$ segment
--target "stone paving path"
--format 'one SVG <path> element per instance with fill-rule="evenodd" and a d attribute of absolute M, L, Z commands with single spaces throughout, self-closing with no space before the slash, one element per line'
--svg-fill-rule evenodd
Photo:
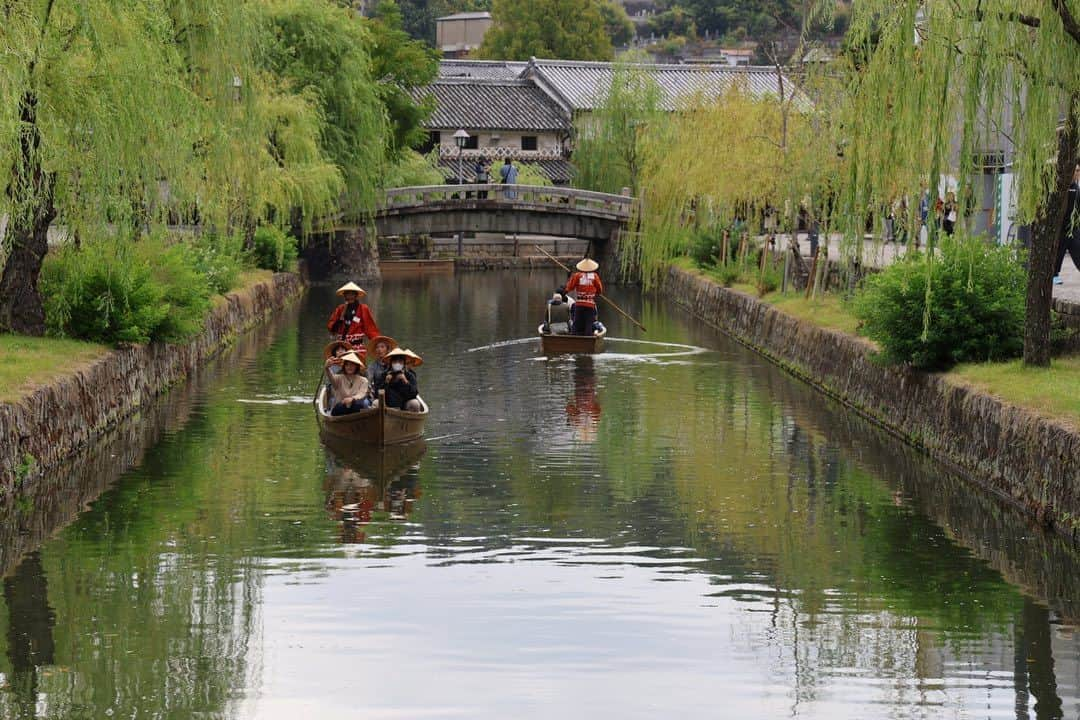
<path fill-rule="evenodd" d="M 1071 260 L 1070 256 L 1066 256 L 1061 273 L 1062 284 L 1053 287 L 1054 298 L 1080 305 L 1080 272 Z M 878 244 L 870 240 L 865 240 L 864 261 L 867 265 L 875 267 L 882 267 L 890 263 L 898 256 L 902 256 L 907 248 L 892 243 L 886 244 Z M 839 257 L 840 236 L 832 236 L 829 242 L 829 253 L 831 257 Z M 803 254 L 808 257 L 810 253 L 810 245 L 804 234 L 798 234 L 799 244 Z M 778 238 L 778 244 L 783 245 Z"/>

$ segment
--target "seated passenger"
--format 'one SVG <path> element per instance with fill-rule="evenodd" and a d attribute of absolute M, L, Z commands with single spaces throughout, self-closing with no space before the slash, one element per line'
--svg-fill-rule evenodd
<path fill-rule="evenodd" d="M 373 392 L 380 386 L 382 378 L 387 369 L 386 354 L 398 346 L 397 342 L 389 336 L 380 335 L 367 342 L 369 360 L 367 370 L 367 376 Z"/>
<path fill-rule="evenodd" d="M 546 305 L 546 317 L 542 327 L 542 332 L 556 334 L 564 334 L 569 332 L 571 320 L 570 312 L 571 304 L 560 292 L 556 291 Z"/>
<path fill-rule="evenodd" d="M 328 365 L 329 372 L 336 375 L 342 372 L 340 358 L 352 351 L 352 347 L 348 342 L 342 341 L 334 341 L 326 346 L 324 350 L 324 357 L 328 359 L 332 358 L 339 361 L 332 364 Z"/>
<path fill-rule="evenodd" d="M 369 385 L 362 362 L 356 352 L 349 352 L 339 358 L 331 357 L 326 360 L 325 370 L 333 391 L 333 403 L 330 414 L 336 416 L 351 414 L 372 406 L 368 397 Z M 337 374 L 333 373 L 330 368 L 337 364 L 341 364 L 341 372 Z"/>
<path fill-rule="evenodd" d="M 422 406 L 418 398 L 418 388 L 416 374 L 411 368 L 419 366 L 422 362 L 421 358 L 411 351 L 395 348 L 385 355 L 384 360 L 389 362 L 389 368 L 383 376 L 381 385 L 377 389 L 385 393 L 386 407 L 415 412 L 422 412 Z"/>

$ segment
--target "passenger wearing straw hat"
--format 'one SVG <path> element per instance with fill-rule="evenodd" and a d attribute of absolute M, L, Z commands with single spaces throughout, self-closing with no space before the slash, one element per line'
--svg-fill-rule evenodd
<path fill-rule="evenodd" d="M 390 351 L 398 347 L 398 344 L 392 337 L 380 335 L 368 340 L 367 344 L 368 360 L 367 376 L 373 390 L 379 387 L 388 367 L 388 362 L 384 359 Z"/>
<path fill-rule="evenodd" d="M 348 282 L 337 290 L 336 294 L 346 300 L 334 310 L 327 325 L 328 329 L 337 339 L 347 341 L 363 356 L 367 353 L 363 345 L 364 339 L 378 336 L 380 331 L 368 306 L 358 301 L 367 293 L 353 282 Z"/>
<path fill-rule="evenodd" d="M 579 335 L 591 335 L 594 331 L 594 324 L 597 320 L 596 297 L 603 293 L 603 287 L 600 276 L 597 272 L 599 265 L 592 259 L 586 258 L 577 263 L 576 268 L 577 272 L 573 273 L 565 287 L 566 292 L 575 292 L 576 300 L 574 305 L 572 326 L 571 333 Z"/>
<path fill-rule="evenodd" d="M 351 414 L 372 406 L 369 396 L 369 385 L 362 360 L 355 352 L 349 352 L 338 358 L 333 356 L 326 358 L 325 371 L 333 390 L 334 404 L 331 409 L 331 415 L 336 416 Z M 341 372 L 337 375 L 331 371 L 331 367 L 339 362 L 341 366 Z"/>
<path fill-rule="evenodd" d="M 386 407 L 415 412 L 422 412 L 422 406 L 418 398 L 418 387 L 416 375 L 412 368 L 417 367 L 422 364 L 422 359 L 410 350 L 395 348 L 385 355 L 384 361 L 388 362 L 389 366 L 378 389 L 385 392 Z"/>
<path fill-rule="evenodd" d="M 351 346 L 347 341 L 338 340 L 330 343 L 324 348 L 324 359 L 335 361 L 328 364 L 328 371 L 333 374 L 340 374 L 342 371 L 342 365 L 340 358 L 346 354 L 353 351 Z"/>

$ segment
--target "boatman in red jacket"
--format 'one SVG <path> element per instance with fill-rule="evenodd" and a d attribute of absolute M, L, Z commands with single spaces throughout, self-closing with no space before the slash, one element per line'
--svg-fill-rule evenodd
<path fill-rule="evenodd" d="M 329 331 L 338 339 L 350 343 L 362 357 L 366 352 L 364 340 L 380 336 L 380 331 L 368 306 L 359 302 L 367 293 L 353 282 L 349 282 L 337 290 L 337 295 L 345 298 L 345 303 L 340 305 L 333 311 L 327 326 Z"/>
<path fill-rule="evenodd" d="M 566 292 L 574 291 L 576 298 L 573 314 L 572 334 L 583 335 L 592 335 L 594 331 L 594 324 L 597 320 L 596 297 L 603 293 L 603 288 L 600 276 L 597 272 L 599 266 L 593 259 L 585 258 L 575 265 L 578 272 L 573 273 L 565 287 Z"/>

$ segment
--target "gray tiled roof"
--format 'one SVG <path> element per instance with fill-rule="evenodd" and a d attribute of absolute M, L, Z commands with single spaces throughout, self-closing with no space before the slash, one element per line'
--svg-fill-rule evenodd
<path fill-rule="evenodd" d="M 526 67 L 528 63 L 522 62 L 461 60 L 441 60 L 439 68 L 439 78 L 467 78 L 497 80 L 510 80 L 517 79 Z"/>
<path fill-rule="evenodd" d="M 444 78 L 416 91 L 418 97 L 433 96 L 437 107 L 426 126 L 435 129 L 467 129 L 541 131 L 567 131 L 571 128 L 569 119 L 556 103 L 533 83 L 520 80 L 498 80 L 452 79 Z"/>
<path fill-rule="evenodd" d="M 647 73 L 657 81 L 663 93 L 663 107 L 668 110 L 677 110 L 681 99 L 700 93 L 708 97 L 715 97 L 725 92 L 736 83 L 744 83 L 747 90 L 755 95 L 780 95 L 775 68 L 749 66 L 636 64 L 635 67 Z M 570 61 L 533 59 L 521 76 L 534 78 L 549 89 L 570 112 L 592 110 L 601 104 L 611 85 L 615 64 L 603 62 Z M 794 85 L 785 77 L 785 93 L 789 95 Z M 799 104 L 809 102 L 800 92 Z"/>

